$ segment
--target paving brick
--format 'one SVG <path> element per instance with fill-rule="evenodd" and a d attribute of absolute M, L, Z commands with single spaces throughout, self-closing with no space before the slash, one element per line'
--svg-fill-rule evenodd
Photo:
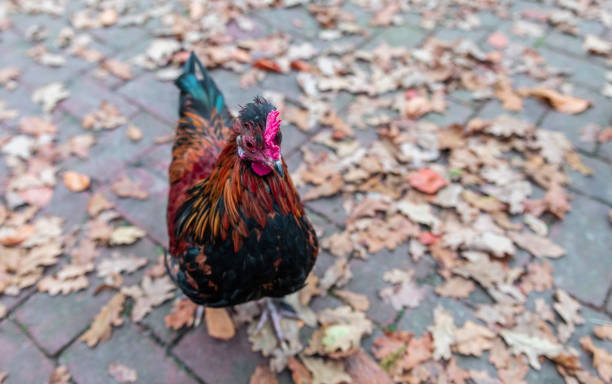
<path fill-rule="evenodd" d="M 134 46 L 146 39 L 151 37 L 150 33 L 145 29 L 141 27 L 131 26 L 125 27 L 99 28 L 91 30 L 91 34 L 104 43 L 108 47 L 113 50 L 120 51 L 126 50 L 131 52 L 134 55 L 140 51 L 134 51 Z"/>
<path fill-rule="evenodd" d="M 43 353 L 39 351 L 32 341 L 10 320 L 5 320 L 0 325 L 0 370 L 8 372 L 8 375 L 5 384 L 42 383 L 47 382 L 54 368 L 52 361 L 45 357 Z"/>
<path fill-rule="evenodd" d="M 93 292 L 98 284 L 93 284 L 85 291 L 63 295 L 51 296 L 46 293 L 36 293 L 23 304 L 15 313 L 16 320 L 21 324 L 26 327 L 38 344 L 50 355 L 54 355 L 64 347 L 89 326 L 95 316 L 111 296 L 110 292 L 103 292 L 94 297 Z"/>
<path fill-rule="evenodd" d="M 214 339 L 208 335 L 204 323 L 200 327 L 192 330 L 184 336 L 173 350 L 174 354 L 181 360 L 206 383 L 225 384 L 246 383 L 258 364 L 266 363 L 259 353 L 253 352 L 249 343 L 245 327 L 238 329 L 235 336 L 227 341 Z"/>
<path fill-rule="evenodd" d="M 583 163 L 589 167 L 594 171 L 594 174 L 590 176 L 585 176 L 578 172 L 570 168 L 569 174 L 571 182 L 571 187 L 590 196 L 592 196 L 605 201 L 612 205 L 612 188 L 608 187 L 612 178 L 612 166 L 609 162 L 603 161 L 597 158 L 593 158 L 586 156 L 581 156 Z"/>
<path fill-rule="evenodd" d="M 108 368 L 111 363 L 117 362 L 129 366 L 137 371 L 138 383 L 196 383 L 172 358 L 166 355 L 163 348 L 152 341 L 145 332 L 140 332 L 133 324 L 125 324 L 120 327 L 114 329 L 110 340 L 100 343 L 94 348 L 89 348 L 86 343 L 79 341 L 75 342 L 60 358 L 61 364 L 66 364 L 75 381 L 79 383 L 108 383 L 113 382 L 108 372 Z"/>
<path fill-rule="evenodd" d="M 17 126 L 19 121 L 22 117 L 34 115 L 35 116 L 42 116 L 42 108 L 31 100 L 32 90 L 21 84 L 12 93 L 0 87 L 0 98 L 5 104 L 5 108 L 11 110 L 17 110 L 19 115 L 15 118 L 5 120 L 5 126 L 12 128 Z"/>
<path fill-rule="evenodd" d="M 600 89 L 605 79 L 605 67 L 596 65 L 590 60 L 583 60 L 561 53 L 552 50 L 547 48 L 541 48 L 537 50 L 544 58 L 548 66 L 564 69 L 570 69 L 572 73 L 568 79 L 570 82 L 574 82 L 586 85 L 595 89 Z"/>
<path fill-rule="evenodd" d="M 63 108 L 73 115 L 81 119 L 87 114 L 99 110 L 102 101 L 106 101 L 116 106 L 120 109 L 122 116 L 126 117 L 130 117 L 138 111 L 138 108 L 130 103 L 123 97 L 102 87 L 100 84 L 86 77 L 75 79 L 68 88 L 70 93 L 69 97 L 61 103 Z"/>
<path fill-rule="evenodd" d="M 54 188 L 52 198 L 48 205 L 41 210 L 42 214 L 62 217 L 64 219 L 63 224 L 64 232 L 66 233 L 81 226 L 87 218 L 87 204 L 91 195 L 89 192 L 73 192 L 67 189 L 61 178 L 61 172 L 59 175 L 58 185 Z"/>
<path fill-rule="evenodd" d="M 257 12 L 257 17 L 265 21 L 273 34 L 280 31 L 287 32 L 293 35 L 298 34 L 310 38 L 314 38 L 319 34 L 318 23 L 312 15 L 303 7 L 296 7 L 292 8 L 283 8 L 265 9 Z M 284 22 L 279 22 L 280 19 Z"/>
<path fill-rule="evenodd" d="M 130 99 L 131 102 L 146 110 L 153 115 L 170 123 L 175 123 L 177 118 L 178 104 L 178 90 L 172 82 L 162 82 L 156 79 L 154 73 L 145 73 L 118 89 L 118 93 Z"/>
<path fill-rule="evenodd" d="M 612 260 L 610 256 L 611 245 L 609 220 L 608 215 L 609 207 L 582 196 L 575 196 L 571 203 L 573 208 L 567 215 L 565 220 L 551 229 L 551 239 L 566 250 L 566 255 L 558 259 L 552 260 L 554 271 L 554 276 L 557 286 L 566 290 L 573 295 L 586 302 L 599 306 L 603 305 L 612 276 Z"/>
<path fill-rule="evenodd" d="M 408 48 L 412 48 L 416 47 L 424 40 L 426 33 L 422 30 L 408 26 L 400 26 L 398 27 L 389 27 L 385 28 L 371 40 L 364 45 L 364 49 L 372 49 L 384 42 L 392 46 L 400 46 Z"/>
<path fill-rule="evenodd" d="M 372 255 L 366 260 L 354 259 L 350 261 L 350 267 L 354 277 L 347 286 L 347 289 L 367 295 L 370 302 L 370 308 L 366 313 L 368 317 L 384 326 L 391 324 L 394 320 L 397 314 L 394 308 L 389 304 L 382 301 L 379 295 L 379 291 L 390 285 L 382 279 L 384 272 L 394 269 L 406 270 L 407 269 L 413 270 L 415 274 L 415 279 L 420 279 L 432 274 L 434 268 L 433 261 L 429 258 L 423 258 L 418 262 L 414 262 L 409 255 L 407 244 L 402 244 L 397 249 L 390 251 L 386 249 Z M 425 291 L 427 295 L 433 294 L 431 286 L 419 284 Z"/>
<path fill-rule="evenodd" d="M 168 239 L 166 229 L 166 209 L 168 188 L 168 182 L 166 178 L 159 177 L 158 175 L 145 168 L 137 168 L 129 167 L 116 174 L 116 178 L 120 178 L 124 175 L 128 176 L 132 181 L 139 183 L 142 189 L 149 194 L 148 199 L 143 200 L 139 200 L 128 198 L 120 198 L 112 193 L 109 186 L 104 192 L 108 199 L 114 203 L 121 215 L 131 222 L 143 229 L 157 242 L 162 245 L 167 244 Z"/>
<path fill-rule="evenodd" d="M 422 120 L 431 122 L 436 124 L 440 126 L 447 126 L 453 124 L 462 124 L 466 123 L 469 118 L 473 113 L 473 111 L 467 103 L 458 103 L 451 100 L 447 100 L 447 107 L 444 114 L 430 113 L 421 118 Z"/>

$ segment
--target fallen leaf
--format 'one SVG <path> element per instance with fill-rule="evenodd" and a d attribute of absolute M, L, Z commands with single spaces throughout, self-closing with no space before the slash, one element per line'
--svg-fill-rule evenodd
<path fill-rule="evenodd" d="M 175 286 L 168 276 L 164 276 L 159 278 L 153 279 L 146 275 L 142 280 L 140 287 L 136 285 L 121 288 L 121 292 L 126 295 L 131 297 L 135 302 L 131 314 L 132 321 L 139 322 L 155 307 L 174 297 Z"/>
<path fill-rule="evenodd" d="M 427 168 L 423 168 L 416 173 L 411 174 L 408 178 L 409 183 L 415 188 L 420 191 L 426 193 L 430 194 L 434 194 L 441 188 L 447 185 L 447 181 L 442 178 L 438 173 L 431 169 Z"/>
<path fill-rule="evenodd" d="M 85 341 L 89 347 L 93 347 L 100 341 L 105 341 L 109 339 L 111 335 L 113 326 L 119 326 L 124 323 L 121 314 L 125 300 L 125 295 L 121 293 L 116 293 L 110 300 L 106 306 L 104 306 L 95 318 L 89 329 L 81 336 L 80 340 Z"/>
<path fill-rule="evenodd" d="M 312 375 L 304 365 L 297 359 L 292 355 L 288 360 L 288 367 L 291 372 L 292 379 L 295 384 L 312 384 Z"/>
<path fill-rule="evenodd" d="M 583 112 L 591 105 L 590 101 L 573 96 L 565 95 L 546 87 L 538 86 L 530 89 L 524 88 L 519 90 L 519 93 L 524 97 L 532 96 L 533 97 L 541 98 L 549 102 L 554 109 L 560 112 L 570 114 L 577 114 Z"/>
<path fill-rule="evenodd" d="M 70 382 L 71 376 L 69 372 L 67 367 L 65 365 L 61 365 L 57 367 L 56 367 L 52 373 L 49 379 L 48 384 L 69 384 Z M 2 382 L 2 378 L 0 376 L 0 382 Z"/>
<path fill-rule="evenodd" d="M 107 70 L 112 74 L 117 77 L 123 80 L 130 80 L 132 77 L 131 69 L 129 64 L 120 61 L 115 59 L 108 59 L 102 62 L 101 67 Z"/>
<path fill-rule="evenodd" d="M 553 307 L 559 315 L 566 323 L 571 324 L 583 324 L 585 321 L 583 317 L 579 315 L 580 308 L 580 304 L 566 293 L 565 291 L 558 289 L 555 294 L 556 301 L 553 305 Z"/>
<path fill-rule="evenodd" d="M 194 303 L 194 302 L 187 298 L 183 298 L 174 302 L 172 310 L 165 318 L 165 324 L 167 328 L 171 328 L 177 330 L 183 327 L 190 327 L 194 324 L 196 311 L 198 305 Z"/>
<path fill-rule="evenodd" d="M 7 309 L 5 305 L 4 304 L 0 304 L 0 319 L 4 318 L 5 317 L 7 313 Z"/>
<path fill-rule="evenodd" d="M 319 358 L 302 356 L 301 359 L 305 366 L 312 374 L 312 384 L 335 384 L 350 383 L 352 378 L 345 372 L 343 362 L 331 360 L 326 360 Z"/>
<path fill-rule="evenodd" d="M 19 123 L 19 128 L 21 132 L 32 135 L 51 134 L 57 134 L 57 128 L 52 122 L 47 119 L 32 116 L 22 118 Z"/>
<path fill-rule="evenodd" d="M 335 290 L 332 292 L 342 300 L 349 304 L 354 310 L 364 312 L 368 310 L 370 306 L 370 303 L 366 295 L 356 293 L 346 290 Z"/>
<path fill-rule="evenodd" d="M 597 337 L 601 339 L 606 339 L 612 341 L 612 325 L 602 325 L 594 328 L 594 332 Z"/>
<path fill-rule="evenodd" d="M 270 368 L 266 365 L 259 364 L 256 368 L 250 379 L 249 384 L 278 384 L 278 381 L 274 372 L 272 372 Z"/>
<path fill-rule="evenodd" d="M 438 360 L 442 359 L 447 360 L 451 358 L 451 346 L 454 340 L 456 329 L 453 319 L 449 312 L 444 309 L 441 305 L 438 305 L 434 311 L 434 324 L 429 326 L 428 330 L 432 333 L 434 350 L 433 355 L 434 359 Z"/>
<path fill-rule="evenodd" d="M 132 273 L 146 265 L 149 259 L 142 257 L 136 257 L 132 255 L 126 256 L 113 253 L 111 257 L 100 262 L 97 267 L 97 275 L 102 278 L 111 276 L 115 274 L 128 273 Z"/>
<path fill-rule="evenodd" d="M 52 112 L 56 105 L 61 101 L 65 99 L 69 96 L 69 92 L 65 88 L 63 84 L 58 82 L 54 82 L 42 87 L 36 89 L 32 95 L 32 101 L 35 103 L 41 104 L 45 113 L 49 113 Z"/>
<path fill-rule="evenodd" d="M 263 58 L 258 60 L 253 63 L 253 67 L 264 70 L 274 72 L 282 72 L 282 70 L 279 64 L 278 64 L 272 60 L 267 58 Z"/>
<path fill-rule="evenodd" d="M 583 45 L 583 48 L 590 53 L 599 55 L 606 56 L 612 55 L 612 43 L 594 35 L 588 34 L 585 38 Z"/>
<path fill-rule="evenodd" d="M 69 293 L 79 291 L 85 289 L 89 286 L 89 282 L 85 274 L 93 270 L 93 264 L 89 263 L 89 264 L 80 265 L 70 264 L 66 265 L 55 275 L 50 275 L 46 276 L 38 282 L 37 287 L 40 292 L 47 292 L 52 296 L 56 295 L 60 293 L 65 295 Z"/>
<path fill-rule="evenodd" d="M 382 289 L 379 294 L 383 300 L 391 305 L 397 311 L 401 310 L 405 307 L 410 308 L 416 308 L 425 296 L 425 292 L 423 289 L 416 285 L 412 278 L 413 272 L 395 269 L 383 274 L 383 280 L 384 280 L 395 285 L 392 287 L 387 287 Z"/>
<path fill-rule="evenodd" d="M 116 9 L 111 7 L 109 7 L 100 12 L 99 17 L 99 21 L 101 25 L 107 27 L 113 25 L 117 22 L 119 15 Z"/>
<path fill-rule="evenodd" d="M 146 235 L 146 232 L 137 227 L 133 226 L 122 226 L 114 229 L 110 237 L 110 245 L 127 245 L 132 244 L 138 240 Z"/>
<path fill-rule="evenodd" d="M 345 358 L 344 363 L 345 372 L 352 378 L 351 384 L 392 384 L 393 381 L 389 375 L 367 354 L 362 350 L 359 351 Z"/>
<path fill-rule="evenodd" d="M 65 171 L 62 176 L 64 183 L 68 189 L 74 192 L 80 192 L 85 190 L 89 188 L 91 181 L 89 175 L 82 174 L 72 171 Z"/>
<path fill-rule="evenodd" d="M 585 336 L 580 339 L 580 343 L 583 349 L 593 355 L 593 365 L 597 371 L 600 377 L 606 382 L 612 382 L 612 354 L 601 348 L 596 347 L 588 336 Z"/>
<path fill-rule="evenodd" d="M 458 353 L 466 355 L 481 356 L 484 350 L 491 349 L 493 338 L 497 335 L 487 328 L 474 323 L 469 319 L 462 328 L 455 329 L 453 349 L 457 351 Z"/>
<path fill-rule="evenodd" d="M 580 155 L 575 152 L 567 152 L 566 157 L 567 163 L 575 170 L 579 172 L 585 176 L 589 176 L 594 173 L 592 169 L 584 164 L 581 159 Z"/>
<path fill-rule="evenodd" d="M 113 204 L 107 200 L 105 196 L 101 192 L 96 192 L 90 199 L 88 202 L 87 209 L 89 216 L 95 217 L 103 211 L 112 208 Z"/>
<path fill-rule="evenodd" d="M 474 283 L 470 280 L 459 277 L 452 277 L 440 285 L 435 288 L 436 293 L 442 296 L 458 298 L 467 298 L 474 289 L 475 287 Z"/>
<path fill-rule="evenodd" d="M 144 200 L 148 198 L 148 193 L 142 190 L 139 184 L 130 180 L 128 177 L 124 176 L 118 180 L 113 183 L 111 189 L 113 193 L 120 197 L 125 198 L 133 198 L 137 199 Z"/>
<path fill-rule="evenodd" d="M 136 142 L 137 141 L 141 140 L 142 136 L 143 136 L 142 132 L 140 128 L 134 125 L 130 124 L 126 130 L 126 134 L 131 140 Z"/>
<path fill-rule="evenodd" d="M 528 251 L 528 252 L 537 257 L 542 257 L 559 258 L 565 254 L 565 250 L 561 247 L 554 243 L 548 238 L 527 232 L 523 232 L 519 233 L 515 232 L 509 232 L 508 235 L 517 246 Z"/>
<path fill-rule="evenodd" d="M 208 333 L 211 337 L 223 340 L 228 340 L 234 337 L 235 333 L 235 327 L 225 308 L 217 308 L 205 307 L 205 317 Z"/>
<path fill-rule="evenodd" d="M 125 365 L 116 362 L 109 364 L 108 370 L 109 374 L 117 381 L 120 383 L 132 383 L 137 381 L 137 372 L 133 369 Z"/>
<path fill-rule="evenodd" d="M 537 370 L 541 369 L 541 365 L 539 361 L 539 356 L 544 356 L 553 359 L 563 352 L 563 347 L 558 343 L 536 336 L 532 336 L 521 332 L 510 330 L 502 330 L 500 333 L 503 338 L 515 355 L 525 354 L 531 366 Z"/>
<path fill-rule="evenodd" d="M 506 36 L 502 33 L 501 32 L 497 32 L 490 35 L 487 41 L 489 45 L 490 45 L 497 49 L 505 49 L 508 44 L 508 40 Z"/>

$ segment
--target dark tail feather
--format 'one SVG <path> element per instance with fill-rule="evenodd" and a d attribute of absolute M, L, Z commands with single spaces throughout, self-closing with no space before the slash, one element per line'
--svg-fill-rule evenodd
<path fill-rule="evenodd" d="M 213 109 L 217 109 L 217 113 L 224 115 L 229 115 L 224 99 L 222 94 L 194 52 L 191 52 L 190 56 L 184 66 L 184 72 L 174 82 L 181 91 L 179 109 L 179 113 L 182 117 L 184 111 L 184 107 L 188 100 L 192 100 L 193 106 L 202 117 L 209 118 Z M 202 78 L 200 81 L 196 76 L 196 68 L 202 73 Z"/>

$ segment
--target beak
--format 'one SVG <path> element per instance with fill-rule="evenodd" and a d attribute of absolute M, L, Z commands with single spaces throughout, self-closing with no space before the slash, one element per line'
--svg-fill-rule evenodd
<path fill-rule="evenodd" d="M 283 167 L 282 160 L 278 159 L 280 160 L 274 161 L 274 163 L 273 164 L 275 169 L 276 169 L 281 177 L 284 177 L 284 172 Z"/>

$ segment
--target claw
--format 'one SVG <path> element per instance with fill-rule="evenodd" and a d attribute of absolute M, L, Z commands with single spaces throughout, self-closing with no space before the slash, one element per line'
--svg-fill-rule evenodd
<path fill-rule="evenodd" d="M 194 323 L 194 328 L 197 328 L 201 322 L 201 321 L 203 317 L 204 310 L 204 306 L 200 305 L 197 306 Z"/>
<path fill-rule="evenodd" d="M 291 307 L 283 303 L 279 305 L 286 308 L 279 309 L 272 299 L 268 298 L 263 300 L 262 313 L 256 328 L 256 332 L 259 332 L 268 321 L 270 321 L 276 337 L 282 349 L 288 349 L 288 340 L 285 336 L 282 330 L 281 323 L 281 319 L 284 318 L 299 320 L 299 316 L 293 311 Z"/>

